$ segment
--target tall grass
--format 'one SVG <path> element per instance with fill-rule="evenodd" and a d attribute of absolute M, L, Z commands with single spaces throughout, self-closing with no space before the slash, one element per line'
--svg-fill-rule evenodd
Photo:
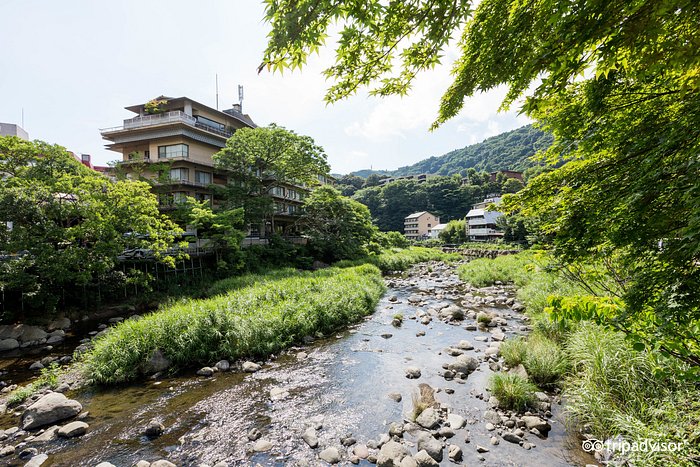
<path fill-rule="evenodd" d="M 559 345 L 554 341 L 538 333 L 533 333 L 528 337 L 525 356 L 523 360 L 523 364 L 526 369 L 531 380 L 542 389 L 550 389 L 558 383 L 568 369 L 568 362 L 564 353 Z"/>
<path fill-rule="evenodd" d="M 498 400 L 499 406 L 505 409 L 511 410 L 522 411 L 528 407 L 534 405 L 535 398 L 534 394 L 537 389 L 534 385 L 521 376 L 516 374 L 504 373 L 494 373 L 491 377 L 489 383 L 489 387 L 492 393 Z"/>
<path fill-rule="evenodd" d="M 566 352 L 575 372 L 566 380 L 565 391 L 568 399 L 566 410 L 578 423 L 589 426 L 592 433 L 600 440 L 621 435 L 629 442 L 649 440 L 657 442 L 686 442 L 685 447 L 679 452 L 642 451 L 627 453 L 635 465 L 692 465 L 691 459 L 700 460 L 700 404 L 697 399 L 700 393 L 694 383 L 674 377 L 680 373 L 678 363 L 651 352 L 633 350 L 622 334 L 591 323 L 582 323 L 570 334 L 566 347 Z"/>
<path fill-rule="evenodd" d="M 533 253 L 529 252 L 525 252 L 515 255 L 510 255 L 500 256 L 493 259 L 482 258 L 473 260 L 466 264 L 459 267 L 457 271 L 459 276 L 462 281 L 477 287 L 481 287 L 493 285 L 496 281 L 507 282 L 512 282 L 519 286 L 523 285 L 530 280 L 530 272 L 527 270 L 532 268 L 532 259 Z"/>
<path fill-rule="evenodd" d="M 367 256 L 357 260 L 343 260 L 334 264 L 338 267 L 345 267 L 356 266 L 362 264 L 371 264 L 376 266 L 385 274 L 397 271 L 403 271 L 415 264 L 430 261 L 444 261 L 448 262 L 462 260 L 462 255 L 455 253 L 449 254 L 437 249 L 420 247 L 411 247 L 404 249 L 394 248 L 386 250 L 379 254 Z"/>
<path fill-rule="evenodd" d="M 181 302 L 137 320 L 128 320 L 118 325 L 104 336 L 96 340 L 93 349 L 84 355 L 84 367 L 88 378 L 97 383 L 117 383 L 137 378 L 144 364 L 157 348 L 172 362 L 173 368 L 212 363 L 220 358 L 237 359 L 242 357 L 263 356 L 276 352 L 317 332 L 327 333 L 345 324 L 356 321 L 373 311 L 384 287 L 379 270 L 370 264 L 346 269 L 331 268 L 315 272 L 280 272 L 244 287 L 245 279 L 216 285 L 223 294 L 207 299 Z"/>
<path fill-rule="evenodd" d="M 45 388 L 54 389 L 58 384 L 60 371 L 61 370 L 57 363 L 52 363 L 52 364 L 42 369 L 39 377 L 27 385 L 17 388 L 8 395 L 7 401 L 7 405 L 11 407 L 24 401 L 38 391 Z"/>

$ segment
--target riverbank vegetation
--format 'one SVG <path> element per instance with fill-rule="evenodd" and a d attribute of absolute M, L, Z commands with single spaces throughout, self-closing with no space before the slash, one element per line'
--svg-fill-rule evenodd
<path fill-rule="evenodd" d="M 591 289 L 572 279 L 571 275 L 556 267 L 553 258 L 546 253 L 530 251 L 516 255 L 473 261 L 459 268 L 460 278 L 475 285 L 486 286 L 496 282 L 513 283 L 518 286 L 517 297 L 523 304 L 534 326 L 529 336 L 508 339 L 501 345 L 501 354 L 510 369 L 522 364 L 531 382 L 541 389 L 550 390 L 556 387 L 561 389 L 566 400 L 565 411 L 583 435 L 605 440 L 620 436 L 628 442 L 675 442 L 682 444 L 682 449 L 675 451 L 627 452 L 626 457 L 637 465 L 687 465 L 700 458 L 700 444 L 696 424 L 700 417 L 699 390 L 695 379 L 689 377 L 689 366 L 680 360 L 649 348 L 637 346 L 626 334 L 587 320 L 562 319 L 555 306 L 564 299 L 583 301 L 592 299 Z M 523 381 L 511 381 L 511 375 L 497 373 L 491 380 L 491 390 L 505 407 L 516 409 L 533 400 L 534 386 L 526 387 Z M 606 290 L 598 287 L 599 299 Z"/>
<path fill-rule="evenodd" d="M 104 336 L 96 340 L 94 346 L 83 358 L 86 376 L 95 383 L 116 383 L 136 379 L 149 359 L 157 350 L 170 362 L 172 369 L 190 367 L 196 364 L 212 364 L 221 359 L 237 359 L 245 357 L 263 357 L 318 333 L 326 334 L 353 322 L 372 312 L 384 288 L 379 270 L 371 264 L 348 268 L 330 268 L 314 272 L 278 272 L 267 278 L 255 277 L 247 284 L 243 281 L 227 281 L 228 291 L 224 285 L 220 287 L 221 294 L 208 299 L 188 300 L 172 305 L 137 320 L 128 320 L 116 326 Z"/>
<path fill-rule="evenodd" d="M 438 249 L 419 247 L 403 248 L 392 248 L 384 250 L 377 254 L 368 255 L 362 258 L 354 260 L 343 260 L 334 264 L 339 267 L 345 267 L 356 266 L 362 264 L 371 264 L 377 267 L 385 274 L 398 271 L 404 271 L 414 264 L 431 261 L 444 261 L 448 262 L 462 260 L 461 254 L 451 253 L 445 253 Z"/>

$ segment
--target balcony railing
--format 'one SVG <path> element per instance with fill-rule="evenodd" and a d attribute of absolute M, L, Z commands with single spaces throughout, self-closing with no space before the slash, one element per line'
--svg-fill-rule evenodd
<path fill-rule="evenodd" d="M 468 235 L 473 236 L 484 236 L 495 235 L 499 236 L 504 235 L 502 231 L 489 228 L 469 228 Z"/>
<path fill-rule="evenodd" d="M 125 120 L 122 126 L 100 129 L 101 133 L 104 134 L 132 129 L 163 125 L 171 123 L 184 123 L 190 126 L 201 129 L 214 134 L 227 138 L 231 136 L 233 132 L 221 130 L 197 121 L 195 117 L 189 115 L 182 111 L 171 111 L 158 114 L 141 116 Z"/>

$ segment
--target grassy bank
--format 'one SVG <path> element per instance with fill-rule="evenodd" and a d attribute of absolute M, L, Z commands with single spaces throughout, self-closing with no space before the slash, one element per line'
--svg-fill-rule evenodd
<path fill-rule="evenodd" d="M 304 336 L 331 332 L 372 312 L 384 289 L 379 269 L 370 265 L 346 268 L 330 268 L 315 272 L 276 271 L 270 274 L 227 279 L 211 287 L 220 295 L 207 299 L 189 300 L 174 304 L 137 320 L 127 320 L 96 341 L 93 349 L 85 355 L 83 361 L 87 377 L 97 383 L 117 383 L 137 378 L 144 364 L 155 351 L 159 350 L 171 361 L 174 368 L 213 363 L 221 358 L 232 359 L 268 355 L 300 341 Z"/>
<path fill-rule="evenodd" d="M 384 274 L 408 269 L 412 265 L 422 262 L 433 261 L 444 261 L 448 262 L 462 259 L 461 254 L 449 254 L 433 248 L 417 247 L 412 247 L 403 249 L 395 248 L 386 250 L 379 254 L 367 256 L 357 260 L 345 260 L 335 263 L 335 266 L 343 268 L 355 266 L 363 264 L 371 264 L 379 268 Z"/>
<path fill-rule="evenodd" d="M 503 343 L 500 353 L 509 367 L 522 364 L 529 374 L 529 381 L 541 389 L 551 389 L 557 386 L 563 389 L 568 417 L 582 432 L 602 441 L 620 436 L 629 443 L 680 443 L 680 450 L 639 450 L 625 453 L 626 458 L 636 465 L 696 465 L 700 457 L 700 393 L 696 382 L 682 378 L 684 368 L 679 362 L 648 350 L 635 350 L 623 334 L 589 322 L 553 322 L 545 310 L 551 296 L 581 296 L 591 294 L 577 283 L 570 281 L 553 269 L 545 253 L 524 252 L 518 255 L 473 261 L 459 268 L 460 278 L 477 286 L 491 285 L 497 281 L 514 283 L 519 287 L 517 295 L 534 323 L 534 331 L 526 338 L 512 338 Z M 491 388 L 497 398 L 513 408 L 521 408 L 532 400 L 533 387 L 514 375 L 496 374 L 491 382 Z"/>

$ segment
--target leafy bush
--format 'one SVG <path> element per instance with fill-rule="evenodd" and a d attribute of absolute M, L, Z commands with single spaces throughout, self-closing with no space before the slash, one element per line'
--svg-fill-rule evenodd
<path fill-rule="evenodd" d="M 295 274 L 280 272 L 279 276 L 246 286 L 246 280 L 236 278 L 228 283 L 216 286 L 223 292 L 228 284 L 230 291 L 209 299 L 184 301 L 141 318 L 122 322 L 96 341 L 93 348 L 84 355 L 84 366 L 87 378 L 97 383 L 116 383 L 135 379 L 152 354 L 159 349 L 172 363 L 173 369 L 201 364 L 209 364 L 222 358 L 233 359 L 265 356 L 300 341 L 304 336 L 330 332 L 345 324 L 356 321 L 373 311 L 384 288 L 379 270 L 369 264 L 348 269 L 330 268 L 315 272 L 299 272 Z"/>
<path fill-rule="evenodd" d="M 535 386 L 520 375 L 499 372 L 492 375 L 490 379 L 489 386 L 492 393 L 498 400 L 500 407 L 510 410 L 523 411 L 529 406 L 533 406 L 535 398 L 534 393 L 538 390 Z"/>

